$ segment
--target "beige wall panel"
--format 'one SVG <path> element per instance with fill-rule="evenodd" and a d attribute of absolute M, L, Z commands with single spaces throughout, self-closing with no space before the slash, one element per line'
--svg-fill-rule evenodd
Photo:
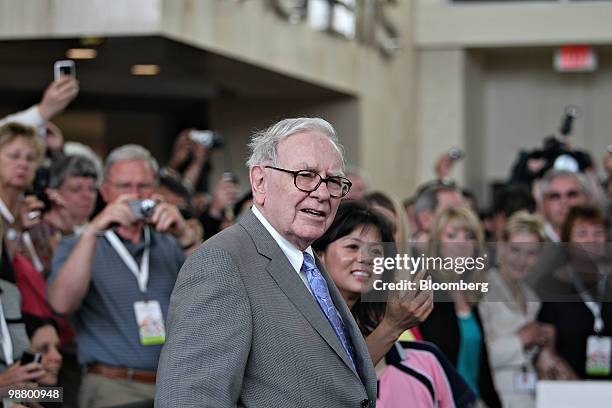
<path fill-rule="evenodd" d="M 487 174 L 485 169 L 487 161 L 487 154 L 485 150 L 485 143 L 484 126 L 486 118 L 486 109 L 484 97 L 485 72 L 483 64 L 483 58 L 472 53 L 466 53 L 465 78 L 465 89 L 466 93 L 465 102 L 465 143 L 466 155 L 463 164 L 465 171 L 465 185 L 477 195 L 481 202 L 485 203 L 488 198 L 488 192 L 485 180 L 483 176 Z"/>
<path fill-rule="evenodd" d="M 465 147 L 466 138 L 465 133 L 465 102 L 466 98 L 465 81 L 465 54 L 464 50 L 434 50 L 418 52 L 417 79 L 417 96 L 416 105 L 417 119 L 416 123 L 417 129 L 417 182 L 421 183 L 434 178 L 435 174 L 433 168 L 435 160 L 452 146 Z M 461 182 L 465 182 L 465 171 L 463 162 L 458 164 L 450 176 Z"/>
<path fill-rule="evenodd" d="M 132 0 L 126 1 L 88 0 L 0 0 L 0 38 L 6 39 L 15 38 L 39 38 L 80 36 L 89 35 L 124 35 L 150 34 L 159 32 L 161 12 L 160 0 Z"/>
<path fill-rule="evenodd" d="M 267 2 L 259 1 L 242 2 L 219 0 L 163 0 L 163 29 L 170 37 L 211 51 L 319 84 L 339 91 L 353 93 L 358 91 L 358 70 L 354 69 L 358 61 L 358 44 L 309 29 L 305 24 L 292 25 L 276 16 L 273 11 L 266 7 Z"/>
<path fill-rule="evenodd" d="M 519 2 L 508 4 L 499 3 L 481 4 L 453 4 L 447 0 L 416 0 L 415 41 L 417 47 L 483 46 L 540 45 L 583 42 L 590 43 L 612 43 L 612 31 L 609 26 L 612 19 L 612 2 L 584 2 L 568 3 L 563 1 L 546 3 L 535 1 L 531 3 Z"/>

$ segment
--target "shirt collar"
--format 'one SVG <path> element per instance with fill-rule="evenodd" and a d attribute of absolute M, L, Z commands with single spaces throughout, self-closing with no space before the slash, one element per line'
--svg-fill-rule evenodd
<path fill-rule="evenodd" d="M 272 236 L 276 243 L 278 244 L 282 251 L 288 259 L 295 271 L 299 273 L 303 263 L 303 252 L 301 251 L 293 244 L 281 235 L 268 221 L 258 208 L 254 205 L 250 208 L 254 214 Z M 304 251 L 310 254 L 314 259 L 314 255 L 311 245 Z"/>
<path fill-rule="evenodd" d="M 549 222 L 546 222 L 544 226 L 545 233 L 552 242 L 560 242 L 560 239 L 553 227 Z"/>

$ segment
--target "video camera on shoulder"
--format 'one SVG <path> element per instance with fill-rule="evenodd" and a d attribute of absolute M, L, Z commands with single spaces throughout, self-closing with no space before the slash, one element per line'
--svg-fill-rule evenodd
<path fill-rule="evenodd" d="M 590 154 L 583 150 L 571 148 L 567 141 L 572 132 L 575 119 L 579 117 L 579 109 L 571 104 L 565 107 L 558 134 L 552 134 L 544 138 L 541 148 L 537 148 L 532 150 L 521 150 L 517 158 L 513 167 L 510 179 L 510 183 L 518 183 L 530 186 L 533 180 L 540 178 L 551 169 L 565 170 L 575 172 L 582 172 L 591 167 L 593 162 Z M 537 160 L 543 163 L 535 171 L 530 168 L 530 163 Z"/>

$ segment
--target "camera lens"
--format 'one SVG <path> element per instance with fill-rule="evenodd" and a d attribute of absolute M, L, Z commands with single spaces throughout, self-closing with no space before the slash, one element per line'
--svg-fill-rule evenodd
<path fill-rule="evenodd" d="M 153 214 L 155 207 L 157 203 L 155 200 L 151 199 L 145 199 L 141 201 L 140 208 L 141 212 L 145 218 L 151 217 Z"/>

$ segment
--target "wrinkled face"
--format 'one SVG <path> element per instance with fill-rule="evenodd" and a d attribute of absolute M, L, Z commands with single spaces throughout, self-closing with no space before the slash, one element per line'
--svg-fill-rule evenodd
<path fill-rule="evenodd" d="M 306 248 L 327 230 L 334 218 L 341 198 L 331 198 L 326 183 L 322 183 L 315 191 L 305 192 L 296 188 L 293 175 L 261 166 L 255 166 L 251 171 L 251 182 L 253 186 L 254 201 L 272 226 L 286 239 L 302 250 Z M 292 135 L 280 142 L 277 148 L 277 160 L 276 167 L 294 171 L 303 170 L 314 170 L 323 178 L 343 175 L 342 159 L 339 151 L 325 135 L 315 131 L 310 131 Z"/>
<path fill-rule="evenodd" d="M 570 242 L 580 244 L 580 248 L 590 256 L 594 256 L 596 257 L 603 256 L 605 252 L 606 236 L 606 231 L 604 225 L 587 220 L 582 219 L 578 219 L 573 223 L 570 235 Z"/>
<path fill-rule="evenodd" d="M 587 203 L 587 196 L 583 191 L 577 178 L 569 175 L 556 177 L 550 184 L 548 190 L 543 197 L 543 209 L 545 218 L 557 229 L 561 226 L 571 208 L 580 205 Z"/>
<path fill-rule="evenodd" d="M 82 224 L 86 222 L 94 210 L 96 202 L 97 191 L 95 179 L 91 177 L 68 176 L 57 190 L 66 202 L 66 207 L 77 224 Z"/>
<path fill-rule="evenodd" d="M 439 236 L 440 246 L 440 256 L 445 257 L 457 258 L 458 257 L 471 257 L 475 255 L 476 239 L 472 232 L 460 226 L 458 221 L 455 219 L 450 219 L 442 229 Z"/>
<path fill-rule="evenodd" d="M 32 352 L 41 354 L 41 363 L 42 369 L 47 373 L 38 381 L 41 385 L 50 386 L 57 384 L 58 379 L 58 375 L 62 365 L 62 357 L 58 350 L 60 342 L 56 329 L 50 325 L 46 325 L 35 331 L 31 339 L 31 348 Z"/>
<path fill-rule="evenodd" d="M 383 256 L 383 251 L 380 233 L 377 228 L 370 225 L 366 226 L 362 225 L 356 228 L 349 234 L 331 243 L 320 257 L 330 275 L 344 298 L 350 298 L 363 293 L 371 287 L 373 276 L 373 258 Z"/>
<path fill-rule="evenodd" d="M 24 190 L 31 184 L 34 178 L 36 169 L 38 165 L 36 149 L 28 140 L 22 137 L 17 137 L 0 149 L 0 182 L 17 189 Z"/>
<path fill-rule="evenodd" d="M 115 163 L 109 170 L 105 180 L 101 186 L 100 191 L 103 198 L 107 203 L 115 201 L 120 195 L 131 193 L 137 195 L 137 198 L 142 199 L 150 198 L 154 191 L 155 185 L 155 175 L 147 163 L 143 160 L 129 160 Z"/>
<path fill-rule="evenodd" d="M 538 235 L 527 232 L 518 232 L 510 235 L 508 242 L 500 242 L 498 246 L 500 269 L 501 273 L 508 279 L 512 281 L 525 279 L 529 273 L 530 269 L 536 262 L 540 253 L 541 245 Z"/>

